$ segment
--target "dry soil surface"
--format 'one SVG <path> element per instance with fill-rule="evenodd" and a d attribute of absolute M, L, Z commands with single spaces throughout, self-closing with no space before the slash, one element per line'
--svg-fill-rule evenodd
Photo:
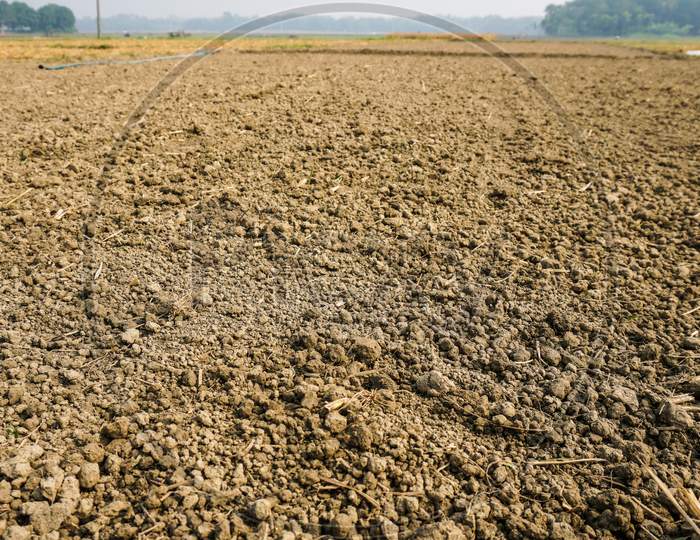
<path fill-rule="evenodd" d="M 36 535 L 48 538 L 452 538 L 659 538 L 692 536 L 690 519 L 699 517 L 691 492 L 700 495 L 699 382 L 700 110 L 699 61 L 581 51 L 557 57 L 551 42 L 543 55 L 518 58 L 533 76 L 517 76 L 501 59 L 452 55 L 339 52 L 224 52 L 199 63 L 167 90 L 129 136 L 103 176 L 101 170 L 125 119 L 172 64 L 91 67 L 59 72 L 39 71 L 34 63 L 4 62 L 0 87 L 0 298 L 0 537 L 17 540 Z M 568 113 L 564 118 L 536 90 L 541 83 Z M 660 486 L 669 487 L 684 517 Z"/>

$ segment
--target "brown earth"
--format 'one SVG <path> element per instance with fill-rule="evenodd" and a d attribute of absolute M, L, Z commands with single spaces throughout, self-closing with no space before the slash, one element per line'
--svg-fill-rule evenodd
<path fill-rule="evenodd" d="M 532 87 L 497 59 L 483 57 L 342 53 L 295 54 L 229 51 L 202 61 L 169 88 L 132 133 L 105 177 L 99 173 L 124 120 L 172 65 L 102 66 L 59 72 L 40 72 L 34 63 L 7 62 L 2 66 L 0 234 L 0 416 L 0 536 L 140 538 L 643 538 L 690 537 L 691 526 L 660 488 L 668 485 L 684 512 L 697 519 L 690 493 L 700 494 L 698 415 L 699 304 L 700 62 L 666 58 L 524 58 L 520 60 L 568 111 L 568 121 L 555 114 Z M 567 121 L 580 130 L 581 141 L 569 133 Z"/>

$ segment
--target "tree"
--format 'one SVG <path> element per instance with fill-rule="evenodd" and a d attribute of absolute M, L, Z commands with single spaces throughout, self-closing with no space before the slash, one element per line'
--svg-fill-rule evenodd
<path fill-rule="evenodd" d="M 546 15 L 541 24 L 546 34 L 554 36 L 576 35 L 577 33 L 575 22 L 571 17 L 567 16 L 567 11 L 564 6 L 554 5 L 550 5 L 546 7 Z"/>
<path fill-rule="evenodd" d="M 36 29 L 37 19 L 37 15 L 35 10 L 23 2 L 15 1 L 7 7 L 7 16 L 6 25 L 11 31 L 22 32 L 30 32 Z"/>
<path fill-rule="evenodd" d="M 0 0 L 0 30 L 6 26 L 7 26 L 7 19 L 9 11 L 9 3 L 5 0 Z"/>
<path fill-rule="evenodd" d="M 700 0 L 677 0 L 676 9 L 673 15 L 673 22 L 681 27 L 690 27 L 690 32 L 695 35 L 700 35 Z"/>
<path fill-rule="evenodd" d="M 37 29 L 48 35 L 59 32 L 63 33 L 75 31 L 75 17 L 72 11 L 68 8 L 54 4 L 49 4 L 42 7 L 37 11 L 38 21 Z"/>
<path fill-rule="evenodd" d="M 635 33 L 664 33 L 685 34 L 689 33 L 700 34 L 700 0 L 572 0 L 563 5 L 549 5 L 542 26 L 547 34 L 558 36 L 596 36 L 627 35 Z"/>
<path fill-rule="evenodd" d="M 58 32 L 75 32 L 75 17 L 72 11 L 68 8 L 54 4 L 48 4 L 36 11 L 24 2 L 16 1 L 10 3 L 6 0 L 0 0 L 0 27 L 13 32 L 34 32 L 41 31 L 47 34 Z"/>

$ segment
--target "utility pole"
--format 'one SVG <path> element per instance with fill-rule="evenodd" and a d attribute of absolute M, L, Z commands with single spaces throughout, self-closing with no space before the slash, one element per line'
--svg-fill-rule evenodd
<path fill-rule="evenodd" d="M 100 39 L 101 37 L 101 23 L 100 4 L 100 0 L 96 0 L 96 10 L 97 32 L 97 38 Z"/>

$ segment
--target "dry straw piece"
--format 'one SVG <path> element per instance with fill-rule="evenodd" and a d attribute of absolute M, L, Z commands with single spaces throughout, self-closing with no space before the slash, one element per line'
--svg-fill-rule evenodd
<path fill-rule="evenodd" d="M 364 395 L 365 391 L 364 390 L 357 393 L 351 397 L 346 397 L 335 400 L 324 405 L 324 408 L 329 411 L 343 410 L 348 406 L 355 400 L 359 398 Z"/>
<path fill-rule="evenodd" d="M 348 484 L 329 478 L 325 477 L 321 477 L 320 480 L 325 483 L 330 485 L 326 487 L 320 487 L 319 490 L 340 489 L 345 489 L 353 491 L 358 495 L 364 499 L 369 503 L 376 508 L 381 508 L 381 506 L 377 500 L 360 490 Z"/>
<path fill-rule="evenodd" d="M 700 502 L 695 494 L 690 490 L 684 487 L 682 487 L 677 489 L 678 494 L 682 501 L 685 503 L 694 519 L 700 520 Z"/>
<path fill-rule="evenodd" d="M 658 486 L 667 498 L 690 526 L 696 534 L 700 537 L 700 527 L 688 513 L 679 502 L 671 490 L 655 473 L 650 467 L 645 467 L 645 470 Z M 680 488 L 679 492 L 683 493 L 686 488 Z M 689 505 L 693 513 L 695 513 L 695 508 L 693 508 Z M 694 503 L 698 501 L 693 494 Z"/>
<path fill-rule="evenodd" d="M 32 191 L 32 188 L 29 188 L 24 191 L 18 195 L 3 203 L 4 208 L 9 208 L 12 204 L 20 199 Z"/>

